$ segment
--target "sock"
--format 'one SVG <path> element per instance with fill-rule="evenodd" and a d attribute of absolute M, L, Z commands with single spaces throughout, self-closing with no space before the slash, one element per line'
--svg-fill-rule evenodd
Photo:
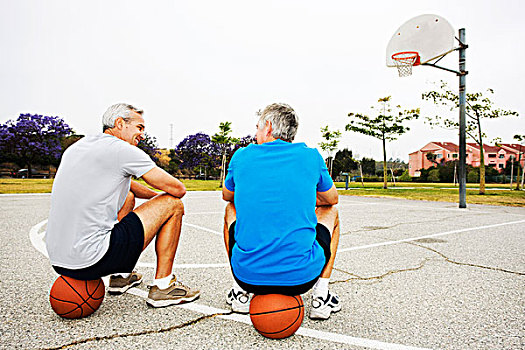
<path fill-rule="evenodd" d="M 235 291 L 239 292 L 237 291 L 241 291 L 245 293 L 247 292 L 243 289 L 243 288 L 239 286 L 236 280 L 234 278 L 233 282 L 232 287 Z"/>
<path fill-rule="evenodd" d="M 154 285 L 155 285 L 160 289 L 165 289 L 169 287 L 171 281 L 174 277 L 173 275 L 169 275 L 169 276 L 162 278 L 158 279 L 154 279 L 153 284 Z"/>
<path fill-rule="evenodd" d="M 328 295 L 328 290 L 329 278 L 319 278 L 313 288 L 313 293 L 314 297 L 320 296 L 324 298 Z"/>
<path fill-rule="evenodd" d="M 130 273 L 118 273 L 113 275 L 118 276 L 119 276 L 123 278 L 127 278 L 132 274 Z"/>

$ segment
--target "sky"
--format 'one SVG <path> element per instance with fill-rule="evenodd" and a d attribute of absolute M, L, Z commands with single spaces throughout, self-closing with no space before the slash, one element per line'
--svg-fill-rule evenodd
<path fill-rule="evenodd" d="M 355 156 L 382 159 L 381 140 L 344 130 L 350 112 L 374 115 L 371 109 L 381 97 L 392 96 L 392 103 L 407 108 L 421 108 L 421 115 L 458 114 L 422 101 L 421 93 L 435 89 L 434 83 L 443 80 L 456 92 L 458 88 L 458 78 L 455 74 L 429 67 L 414 67 L 412 76 L 399 78 L 396 69 L 385 66 L 386 46 L 394 33 L 405 21 L 422 14 L 436 14 L 448 20 L 455 30 L 465 28 L 468 47 L 466 51 L 467 92 L 485 92 L 488 87 L 496 92 L 491 98 L 497 107 L 518 112 L 521 116 L 487 120 L 482 126 L 489 142 L 497 137 L 510 144 L 515 133 L 525 134 L 525 65 L 525 25 L 523 21 L 525 2 L 521 0 L 353 1 L 268 0 L 264 1 L 234 0 L 155 1 L 63 0 L 0 0 L 0 124 L 17 118 L 20 113 L 35 113 L 62 117 L 78 134 L 93 134 L 101 131 L 101 118 L 108 106 L 120 102 L 129 103 L 143 109 L 147 133 L 157 138 L 160 147 L 173 148 L 188 135 L 200 132 L 212 135 L 218 131 L 220 122 L 232 121 L 233 136 L 255 135 L 256 112 L 274 102 L 289 103 L 301 119 L 296 141 L 315 148 L 322 141 L 320 128 L 327 125 L 329 129 L 342 131 L 339 148 L 350 148 Z M 431 128 L 423 119 L 407 123 L 411 130 L 387 145 L 387 158 L 408 160 L 408 154 L 419 149 L 431 141 L 458 142 L 458 131 Z M 439 64 L 454 70 L 458 70 L 458 52 L 451 52 Z"/>

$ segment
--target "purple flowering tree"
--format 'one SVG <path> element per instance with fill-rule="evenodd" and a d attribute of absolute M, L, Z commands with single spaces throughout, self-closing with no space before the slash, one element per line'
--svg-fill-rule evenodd
<path fill-rule="evenodd" d="M 142 149 L 145 153 L 149 155 L 152 160 L 159 166 L 159 157 L 161 153 L 158 150 L 158 145 L 157 140 L 155 137 L 145 133 L 143 139 L 137 144 L 138 148 Z"/>
<path fill-rule="evenodd" d="M 21 167 L 27 167 L 28 171 L 28 177 L 31 177 L 32 165 L 58 165 L 63 151 L 61 141 L 73 133 L 73 130 L 65 122 L 62 118 L 54 116 L 46 116 L 35 114 L 21 114 L 16 121 L 9 120 L 4 124 L 0 124 L 0 161 L 10 161 L 15 163 Z"/>
<path fill-rule="evenodd" d="M 221 149 L 219 145 L 211 141 L 210 136 L 203 133 L 197 133 L 186 137 L 185 139 L 178 144 L 175 150 L 177 156 L 180 163 L 179 168 L 182 169 L 194 170 L 200 167 L 206 167 L 213 171 L 215 169 L 220 166 Z"/>

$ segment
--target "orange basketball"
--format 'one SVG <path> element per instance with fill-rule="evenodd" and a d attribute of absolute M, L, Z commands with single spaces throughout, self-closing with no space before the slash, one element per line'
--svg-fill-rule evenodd
<path fill-rule="evenodd" d="M 91 314 L 97 310 L 103 301 L 105 293 L 105 287 L 102 279 L 83 281 L 64 276 L 59 276 L 52 286 L 50 293 L 50 301 L 52 309 L 60 316 L 66 318 L 75 319 L 85 317 Z"/>
<path fill-rule="evenodd" d="M 265 337 L 277 339 L 289 337 L 295 333 L 302 323 L 304 316 L 304 304 L 300 295 L 294 296 L 289 296 L 278 294 L 269 294 L 267 295 L 254 295 L 250 303 L 250 317 L 253 325 L 258 332 Z"/>

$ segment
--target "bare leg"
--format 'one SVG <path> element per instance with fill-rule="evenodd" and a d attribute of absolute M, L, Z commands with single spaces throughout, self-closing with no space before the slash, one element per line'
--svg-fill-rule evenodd
<path fill-rule="evenodd" d="M 328 263 L 323 270 L 320 277 L 323 278 L 329 278 L 331 275 L 337 251 L 339 240 L 340 233 L 339 226 L 339 217 L 337 208 L 332 206 L 322 206 L 316 208 L 316 215 L 319 223 L 323 224 L 330 232 L 332 237 L 330 246 L 331 250 L 331 256 Z"/>
<path fill-rule="evenodd" d="M 135 195 L 130 191 L 127 196 L 125 201 L 122 207 L 118 213 L 117 219 L 120 221 L 135 208 Z"/>
<path fill-rule="evenodd" d="M 236 209 L 234 204 L 230 202 L 231 203 L 228 203 L 225 209 L 224 223 L 224 227 L 223 231 L 224 235 L 224 241 L 227 254 L 229 257 L 229 228 L 231 225 L 236 219 Z"/>
<path fill-rule="evenodd" d="M 157 237 L 156 242 L 155 249 L 157 257 L 157 267 L 155 277 L 157 279 L 169 276 L 172 272 L 173 263 L 178 245 L 181 231 L 182 221 L 182 217 L 184 214 L 184 206 L 181 200 L 168 194 L 161 194 L 138 207 L 134 212 L 138 215 L 142 222 L 144 227 L 144 249 L 150 244 L 154 237 Z"/>

